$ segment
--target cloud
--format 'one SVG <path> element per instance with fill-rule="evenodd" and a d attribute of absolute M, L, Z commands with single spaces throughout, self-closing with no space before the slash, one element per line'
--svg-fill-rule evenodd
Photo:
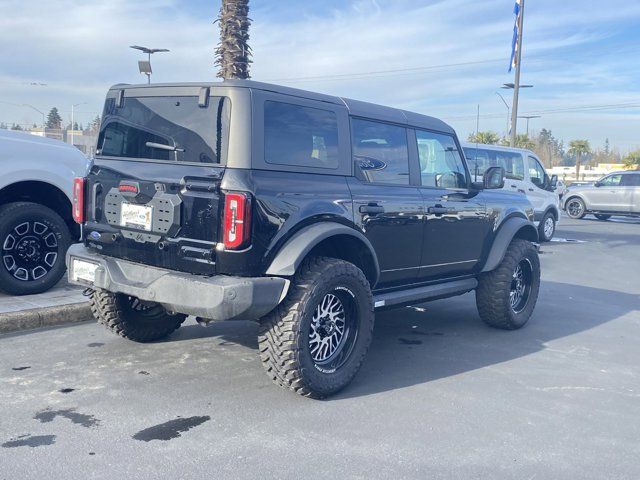
<path fill-rule="evenodd" d="M 456 117 L 472 115 L 479 103 L 482 111 L 496 116 L 485 120 L 486 128 L 503 131 L 505 108 L 494 92 L 513 77 L 506 73 L 513 25 L 512 0 L 449 0 L 416 2 L 407 0 L 278 0 L 252 0 L 251 42 L 254 53 L 253 75 L 256 80 L 273 79 L 293 86 L 392 105 L 429 114 Z M 95 0 L 87 3 L 69 0 L 0 0 L 2 11 L 12 13 L 0 16 L 0 41 L 4 48 L 0 63 L 0 100 L 13 103 L 31 103 L 44 110 L 56 104 L 64 114 L 72 103 L 88 102 L 79 117 L 85 122 L 99 110 L 106 90 L 112 83 L 144 81 L 135 64 L 142 55 L 128 48 L 132 43 L 167 48 L 172 52 L 153 56 L 154 81 L 207 81 L 215 78 L 213 51 L 217 42 L 217 26 L 213 24 L 220 3 L 200 0 Z M 637 57 L 640 35 L 635 27 L 640 19 L 640 6 L 637 2 L 588 0 L 527 2 L 526 14 L 523 80 L 536 85 L 523 95 L 522 110 L 548 110 L 555 105 L 577 105 L 601 102 L 619 103 L 640 93 L 636 83 L 640 67 L 629 58 Z M 606 136 L 628 142 L 639 118 L 634 111 L 636 121 L 605 124 L 567 121 L 569 115 L 551 114 L 536 122 L 570 137 L 585 136 L 598 143 Z M 0 121 L 41 121 L 34 111 L 0 103 Z M 440 66 L 445 67 L 342 77 L 337 75 Z M 476 124 L 465 120 L 454 123 L 464 137 Z M 24 84 L 34 81 L 48 83 L 46 88 Z"/>

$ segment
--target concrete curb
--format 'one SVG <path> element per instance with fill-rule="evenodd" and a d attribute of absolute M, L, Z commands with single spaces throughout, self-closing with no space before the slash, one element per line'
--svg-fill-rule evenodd
<path fill-rule="evenodd" d="M 20 331 L 79 322 L 93 320 L 89 302 L 82 302 L 73 304 L 54 306 L 4 313 L 0 314 L 0 334 Z"/>

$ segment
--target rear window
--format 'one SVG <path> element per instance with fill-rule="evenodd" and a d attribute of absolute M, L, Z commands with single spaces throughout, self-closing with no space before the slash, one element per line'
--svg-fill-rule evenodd
<path fill-rule="evenodd" d="M 230 101 L 222 97 L 210 97 L 207 107 L 198 106 L 198 97 L 166 97 L 125 97 L 123 106 L 117 109 L 114 98 L 107 98 L 98 142 L 97 155 L 179 162 L 208 163 L 218 164 L 224 162 L 228 135 L 230 111 Z"/>
<path fill-rule="evenodd" d="M 339 166 L 337 117 L 335 113 L 327 110 L 273 101 L 265 101 L 264 108 L 265 163 L 274 164 L 333 169 Z"/>

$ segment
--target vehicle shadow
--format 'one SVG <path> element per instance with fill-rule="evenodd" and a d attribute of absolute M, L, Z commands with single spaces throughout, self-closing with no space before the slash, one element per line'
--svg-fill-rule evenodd
<path fill-rule="evenodd" d="M 441 300 L 421 305 L 377 313 L 373 341 L 361 371 L 350 386 L 331 399 L 359 397 L 407 387 L 432 381 L 530 355 L 544 350 L 548 342 L 594 328 L 640 308 L 640 295 L 624 293 L 617 291 L 547 281 L 542 283 L 539 300 L 531 320 L 525 328 L 515 331 L 503 331 L 488 327 L 480 320 L 475 305 L 475 295 L 471 293 L 457 298 Z M 186 325 L 165 341 L 172 342 L 217 336 L 221 344 L 230 343 L 257 350 L 258 325 L 254 322 L 236 321 L 215 323 L 206 328 L 194 324 Z"/>
<path fill-rule="evenodd" d="M 519 331 L 503 331 L 490 328 L 484 325 L 478 316 L 473 293 L 454 299 L 442 300 L 423 305 L 419 308 L 411 307 L 377 314 L 373 342 L 361 371 L 351 386 L 334 398 L 350 398 L 403 388 L 451 376 L 526 356 L 545 350 L 548 342 L 594 328 L 640 308 L 640 295 L 555 282 L 543 282 L 538 303 L 529 324 Z M 576 309 L 576 303 L 581 303 L 581 309 Z"/>

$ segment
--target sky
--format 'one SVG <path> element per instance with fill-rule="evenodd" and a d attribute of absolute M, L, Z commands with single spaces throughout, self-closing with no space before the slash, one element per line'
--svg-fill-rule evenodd
<path fill-rule="evenodd" d="M 504 134 L 507 128 L 507 110 L 498 93 L 511 105 L 511 90 L 500 89 L 501 84 L 514 81 L 508 70 L 513 24 L 513 0 L 251 0 L 252 78 L 402 108 L 438 117 L 452 125 L 462 139 L 475 130 L 478 105 L 480 110 L 479 128 Z M 75 105 L 75 120 L 86 124 L 100 112 L 107 88 L 115 83 L 143 83 L 146 77 L 138 73 L 137 62 L 143 56 L 128 47 L 135 44 L 172 50 L 152 57 L 153 82 L 206 81 L 215 80 L 214 51 L 219 33 L 214 21 L 220 6 L 220 0 L 46 0 L 0 0 L 0 123 L 42 124 L 42 113 L 56 105 L 66 122 L 70 121 L 71 105 Z M 541 115 L 530 120 L 530 133 L 537 133 L 543 126 L 567 144 L 571 139 L 588 138 L 593 148 L 602 148 L 606 139 L 623 153 L 640 147 L 640 14 L 640 0 L 526 0 L 522 70 L 522 83 L 535 85 L 520 92 L 520 115 Z M 526 132 L 526 120 L 520 119 L 517 132 Z"/>

